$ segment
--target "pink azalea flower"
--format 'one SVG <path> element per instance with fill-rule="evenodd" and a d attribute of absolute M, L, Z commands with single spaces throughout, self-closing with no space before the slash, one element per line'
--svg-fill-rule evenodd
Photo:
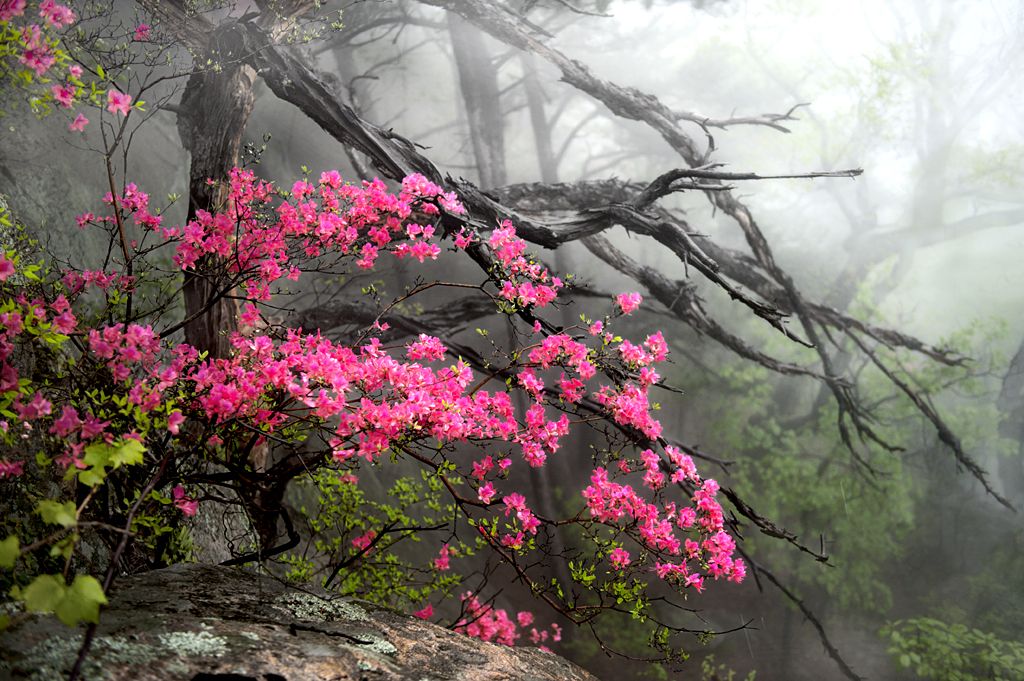
<path fill-rule="evenodd" d="M 150 35 L 150 26 L 144 23 L 140 23 L 136 28 L 133 36 L 133 40 L 138 41 L 145 41 L 149 39 Z"/>
<path fill-rule="evenodd" d="M 15 267 L 13 262 L 9 260 L 4 256 L 0 254 L 0 281 L 5 281 L 10 276 L 15 273 Z"/>
<path fill-rule="evenodd" d="M 413 613 L 415 617 L 426 620 L 433 616 L 433 605 L 428 603 L 424 608 L 420 610 Z"/>
<path fill-rule="evenodd" d="M 478 497 L 481 502 L 485 504 L 490 504 L 496 494 L 496 491 L 491 482 L 488 482 L 481 486 L 478 491 Z"/>
<path fill-rule="evenodd" d="M 376 531 L 371 529 L 358 537 L 354 538 L 351 542 L 354 547 L 360 551 L 369 554 L 369 548 L 377 535 Z"/>
<path fill-rule="evenodd" d="M 442 547 L 437 558 L 432 563 L 434 568 L 439 571 L 446 571 L 450 569 L 450 551 L 449 547 L 446 543 Z"/>
<path fill-rule="evenodd" d="M 89 121 L 83 114 L 79 113 L 71 123 L 70 122 L 69 129 L 71 131 L 82 132 Z M 84 228 L 84 221 L 79 226 Z"/>
<path fill-rule="evenodd" d="M 39 16 L 44 18 L 52 27 L 58 29 L 71 25 L 75 21 L 76 17 L 74 13 L 69 7 L 60 4 L 53 0 L 43 0 L 39 6 Z"/>
<path fill-rule="evenodd" d="M 17 477 L 23 474 L 23 461 L 8 461 L 0 458 L 0 479 Z"/>
<path fill-rule="evenodd" d="M 130 111 L 132 98 L 130 95 L 112 89 L 107 91 L 107 110 L 113 113 L 119 113 L 126 117 Z"/>
<path fill-rule="evenodd" d="M 50 429 L 50 432 L 61 437 L 66 437 L 80 428 L 82 422 L 76 409 L 70 406 L 64 406 L 60 417 L 56 419 Z"/>
<path fill-rule="evenodd" d="M 620 294 L 616 297 L 616 301 L 622 313 L 627 315 L 638 309 L 643 300 L 641 294 L 633 292 Z"/>
<path fill-rule="evenodd" d="M 168 430 L 171 434 L 176 435 L 179 433 L 180 425 L 184 422 L 185 418 L 180 411 L 173 411 L 168 418 Z"/>
<path fill-rule="evenodd" d="M 74 64 L 69 67 L 69 75 L 73 78 L 77 79 L 81 78 L 83 73 L 83 69 L 80 65 Z"/>
<path fill-rule="evenodd" d="M 187 496 L 184 489 L 180 484 L 173 488 L 172 497 L 174 504 L 185 516 L 190 517 L 194 516 L 197 511 L 198 505 L 197 501 Z"/>
<path fill-rule="evenodd" d="M 609 561 L 616 570 L 621 570 L 630 564 L 631 558 L 629 552 L 621 548 L 617 548 L 609 553 Z"/>
<path fill-rule="evenodd" d="M 75 88 L 69 84 L 59 85 L 56 84 L 51 87 L 51 91 L 55 99 L 62 108 L 71 108 L 74 102 Z"/>
<path fill-rule="evenodd" d="M 14 18 L 23 14 L 27 4 L 26 0 L 0 0 L 0 21 L 9 21 Z"/>

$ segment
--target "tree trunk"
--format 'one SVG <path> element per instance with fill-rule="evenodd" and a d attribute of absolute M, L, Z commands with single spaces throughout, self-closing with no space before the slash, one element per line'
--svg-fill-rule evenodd
<path fill-rule="evenodd" d="M 488 188 L 504 186 L 507 182 L 503 125 L 496 69 L 479 30 L 454 13 L 448 13 L 448 23 L 462 97 L 467 115 L 474 157 L 482 186 Z"/>
<path fill-rule="evenodd" d="M 247 65 L 236 63 L 242 44 L 233 29 L 215 31 L 209 46 L 211 54 L 225 62 L 222 68 L 196 72 L 189 78 L 181 103 L 178 126 L 183 145 L 191 153 L 188 220 L 194 219 L 198 211 L 227 210 L 227 173 L 238 164 L 243 134 L 254 104 L 255 71 Z M 236 327 L 237 306 L 233 300 L 225 297 L 227 284 L 212 260 L 205 259 L 185 275 L 184 296 L 186 320 L 185 335 L 186 342 L 216 358 L 228 357 L 230 353 L 229 336 Z"/>

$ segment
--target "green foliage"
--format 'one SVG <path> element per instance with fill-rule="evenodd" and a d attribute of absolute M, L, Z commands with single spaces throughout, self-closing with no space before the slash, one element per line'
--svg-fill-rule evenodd
<path fill-rule="evenodd" d="M 422 541 L 425 532 L 440 526 L 455 514 L 454 505 L 440 503 L 443 484 L 437 475 L 423 471 L 418 478 L 407 476 L 396 479 L 380 500 L 374 499 L 350 477 L 324 468 L 297 485 L 294 494 L 300 499 L 300 512 L 316 539 L 312 544 L 313 552 L 287 554 L 283 560 L 289 567 L 288 578 L 302 583 L 318 577 L 325 583 L 337 569 L 337 574 L 328 586 L 343 594 L 358 594 L 360 598 L 401 609 L 419 607 L 436 593 L 449 596 L 462 580 L 458 573 L 434 571 L 431 564 L 436 554 L 425 555 L 411 546 Z M 457 541 L 449 543 L 453 557 L 473 555 L 473 547 Z M 352 542 L 362 536 L 371 544 L 362 548 Z M 314 496 L 309 504 L 301 502 Z"/>
<path fill-rule="evenodd" d="M 51 524 L 60 525 L 65 528 L 73 526 L 77 523 L 77 511 L 75 503 L 71 500 L 63 503 L 51 500 L 43 500 L 38 503 L 37 508 L 39 514 L 46 523 Z"/>
<path fill-rule="evenodd" d="M 738 677 L 736 671 L 724 664 L 715 664 L 715 656 L 712 654 L 705 657 L 701 662 L 701 681 L 736 681 Z M 751 670 L 748 674 L 742 677 L 742 681 L 754 681 L 756 677 L 756 670 Z"/>
<path fill-rule="evenodd" d="M 932 681 L 972 681 L 986 679 L 1005 681 L 1024 678 L 1024 643 L 1002 640 L 989 633 L 960 624 L 949 624 L 932 618 L 917 618 L 888 623 L 879 633 L 889 643 L 888 650 L 900 667 Z"/>
<path fill-rule="evenodd" d="M 98 443 L 85 447 L 84 463 L 89 466 L 78 474 L 79 481 L 85 485 L 92 486 L 102 483 L 107 475 L 107 469 L 116 470 L 123 465 L 138 465 L 143 463 L 145 448 L 143 444 L 137 440 L 131 439 L 124 439 L 112 444 Z M 113 403 L 118 405 L 118 400 L 114 399 Z"/>
<path fill-rule="evenodd" d="M 101 584 L 93 577 L 88 575 L 77 575 L 71 585 L 67 585 L 62 575 L 41 574 L 37 576 L 26 588 L 16 593 L 24 602 L 26 609 L 31 612 L 54 613 L 66 625 L 73 626 L 82 622 L 98 623 L 99 607 L 107 603 Z"/>
<path fill-rule="evenodd" d="M 12 568 L 14 565 L 20 553 L 20 543 L 17 536 L 11 535 L 0 542 L 0 567 L 5 568 Z"/>

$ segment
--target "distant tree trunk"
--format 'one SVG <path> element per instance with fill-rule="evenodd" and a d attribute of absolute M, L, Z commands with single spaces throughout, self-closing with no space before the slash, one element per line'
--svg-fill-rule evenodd
<path fill-rule="evenodd" d="M 463 102 L 467 116 L 474 157 L 482 187 L 488 188 L 504 186 L 507 182 L 503 121 L 497 77 L 497 72 L 481 32 L 456 14 L 449 12 L 448 23 Z"/>
<path fill-rule="evenodd" d="M 237 63 L 233 56 L 241 54 L 242 45 L 233 31 L 216 31 L 210 45 L 210 52 L 225 62 L 221 70 L 198 71 L 189 78 L 182 98 L 178 126 L 183 145 L 191 154 L 189 190 L 188 220 L 194 219 L 198 210 L 211 211 L 225 207 L 227 192 L 226 178 L 230 169 L 238 164 L 244 131 L 253 108 L 256 73 L 250 66 Z M 185 327 L 186 342 L 213 357 L 225 358 L 230 355 L 229 334 L 236 326 L 236 305 L 232 299 L 224 297 L 223 283 L 210 268 L 210 261 L 204 261 L 185 273 L 184 296 L 186 319 L 192 319 Z M 215 180 L 217 184 L 208 184 L 209 179 Z"/>
<path fill-rule="evenodd" d="M 524 52 L 520 59 L 523 69 L 524 79 L 523 83 L 534 137 L 539 169 L 542 182 L 547 183 L 553 183 L 558 182 L 557 162 L 552 149 L 551 131 L 546 110 L 545 94 L 537 76 L 535 56 Z"/>
<path fill-rule="evenodd" d="M 1024 340 L 1022 340 L 1010 363 L 1003 381 L 997 403 L 1002 416 L 999 431 L 1003 437 L 1010 438 L 1017 442 L 1017 456 L 1006 456 L 998 458 L 999 478 L 1004 486 L 1004 495 L 1017 499 L 1024 491 Z"/>

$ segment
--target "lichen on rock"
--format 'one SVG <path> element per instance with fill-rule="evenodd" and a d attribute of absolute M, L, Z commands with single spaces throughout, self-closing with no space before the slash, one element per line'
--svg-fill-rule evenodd
<path fill-rule="evenodd" d="M 558 656 L 530 648 L 514 648 L 483 643 L 422 620 L 347 599 L 324 598 L 288 586 L 273 578 L 239 569 L 194 565 L 180 565 L 119 580 L 108 608 L 103 612 L 91 653 L 83 669 L 83 681 L 164 681 L 221 678 L 287 681 L 325 681 L 329 679 L 384 679 L 398 681 L 490 680 L 595 681 L 592 676 Z M 32 615 L 0 635 L 0 678 L 49 681 L 66 677 L 81 644 L 81 630 L 69 630 L 51 616 Z"/>

